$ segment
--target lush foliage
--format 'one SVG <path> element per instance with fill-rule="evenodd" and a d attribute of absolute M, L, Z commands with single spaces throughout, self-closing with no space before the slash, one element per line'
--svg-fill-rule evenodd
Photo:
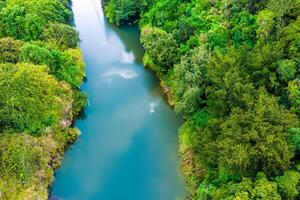
<path fill-rule="evenodd" d="M 141 41 L 143 44 L 147 52 L 147 54 L 145 57 L 145 61 L 146 63 L 146 58 L 150 60 L 149 62 L 153 63 L 154 64 L 150 66 L 155 66 L 155 71 L 161 75 L 165 74 L 168 70 L 168 68 L 176 61 L 172 60 L 177 56 L 177 44 L 175 40 L 173 39 L 172 35 L 158 28 L 151 28 L 145 27 L 142 32 Z"/>
<path fill-rule="evenodd" d="M 44 132 L 47 127 L 55 126 L 55 124 L 58 124 L 63 112 L 64 101 L 70 101 L 71 92 L 69 88 L 57 82 L 53 76 L 49 75 L 45 67 L 26 64 L 10 65 L 12 64 L 1 64 L 0 67 L 0 103 L 1 107 L 0 112 L 0 131 L 11 130 L 15 132 L 22 132 L 27 131 L 34 134 Z"/>
<path fill-rule="evenodd" d="M 0 63 L 6 63 L 4 62 L 12 63 L 16 63 L 19 61 L 19 57 L 20 49 L 23 45 L 23 42 L 18 40 L 15 40 L 11 38 L 1 38 L 0 41 Z"/>
<path fill-rule="evenodd" d="M 183 161 L 183 169 L 191 199 L 299 199 L 299 173 L 300 133 L 299 129 L 300 99 L 300 0 L 283 0 L 248 1 L 224 0 L 217 1 L 203 0 L 159 0 L 148 2 L 143 11 L 139 11 L 139 4 L 132 0 L 121 5 L 118 0 L 107 0 L 106 5 L 106 12 L 110 20 L 118 24 L 134 22 L 128 16 L 140 17 L 138 22 L 142 31 L 141 41 L 146 51 L 144 59 L 145 65 L 156 72 L 168 94 L 170 102 L 174 105 L 176 110 L 184 114 L 185 123 L 180 129 L 180 150 Z"/>
<path fill-rule="evenodd" d="M 77 31 L 73 28 L 68 25 L 64 24 L 56 23 L 52 23 L 44 30 L 42 38 L 47 42 L 52 42 L 56 44 L 61 48 L 76 48 L 79 42 L 79 37 Z"/>
<path fill-rule="evenodd" d="M 133 21 L 138 15 L 138 3 L 137 1 L 127 0 L 113 0 L 107 5 L 106 9 L 107 15 L 111 21 L 112 22 L 118 24 L 118 25 L 123 23 L 125 21 Z"/>
<path fill-rule="evenodd" d="M 105 8 L 106 14 L 110 21 L 119 25 L 126 23 L 135 23 L 139 16 L 145 12 L 156 0 L 110 0 L 104 2 L 105 4 Z"/>
<path fill-rule="evenodd" d="M 0 0 L 0 167 L 0 199 L 47 199 L 49 186 L 53 180 L 54 169 L 59 166 L 62 155 L 67 145 L 75 140 L 78 134 L 78 130 L 69 128 L 75 116 L 80 112 L 86 101 L 86 95 L 78 90 L 84 78 L 84 67 L 81 52 L 78 48 L 79 38 L 77 31 L 67 24 L 72 21 L 72 14 L 67 0 L 8 0 L 4 2 Z"/>

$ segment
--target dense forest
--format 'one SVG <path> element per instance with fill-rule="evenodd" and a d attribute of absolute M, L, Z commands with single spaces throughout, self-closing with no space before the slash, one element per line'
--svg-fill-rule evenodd
<path fill-rule="evenodd" d="M 47 199 L 49 186 L 53 180 L 54 169 L 58 167 L 65 149 L 68 144 L 74 141 L 79 133 L 77 129 L 71 128 L 72 121 L 85 104 L 86 95 L 78 90 L 85 75 L 81 52 L 78 48 L 79 38 L 77 31 L 71 26 L 72 16 L 68 0 L 9 0 L 0 2 L 0 133 L 0 199 Z"/>
<path fill-rule="evenodd" d="M 299 125 L 300 109 L 300 0 L 107 0 L 104 4 L 106 14 L 109 20 L 117 25 L 130 24 L 138 24 L 141 30 L 141 41 L 145 49 L 144 64 L 156 73 L 176 110 L 184 115 L 184 123 L 180 130 L 180 154 L 182 158 L 182 171 L 187 184 L 190 199 L 208 200 L 227 199 L 243 200 L 252 199 L 271 200 L 284 199 L 288 200 L 300 199 L 300 129 Z"/>

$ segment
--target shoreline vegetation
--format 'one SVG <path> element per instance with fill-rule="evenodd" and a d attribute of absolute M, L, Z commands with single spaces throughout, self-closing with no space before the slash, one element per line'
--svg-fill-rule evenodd
<path fill-rule="evenodd" d="M 79 130 L 72 127 L 73 120 L 77 117 L 86 104 L 87 96 L 79 88 L 85 76 L 85 69 L 79 45 L 79 34 L 71 25 L 73 21 L 73 16 L 70 5 L 72 1 L 64 0 L 7 0 L 0 2 L 0 133 L 0 199 L 49 199 L 49 190 L 54 178 L 54 170 L 60 166 L 65 151 L 70 144 L 74 143 L 79 135 Z"/>
<path fill-rule="evenodd" d="M 104 3 L 105 13 L 110 22 L 120 26 L 124 24 L 137 24 L 141 31 L 141 42 L 145 48 L 144 65 L 154 71 L 158 77 L 169 98 L 170 104 L 175 106 L 175 110 L 184 115 L 184 123 L 179 130 L 179 150 L 182 160 L 182 170 L 189 194 L 186 199 L 209 200 L 250 200 L 254 199 L 269 200 L 278 200 L 283 199 L 292 200 L 300 198 L 300 130 L 299 126 L 300 106 L 300 0 L 275 0 L 253 1 L 222 0 L 218 1 L 203 0 L 107 0 Z"/>

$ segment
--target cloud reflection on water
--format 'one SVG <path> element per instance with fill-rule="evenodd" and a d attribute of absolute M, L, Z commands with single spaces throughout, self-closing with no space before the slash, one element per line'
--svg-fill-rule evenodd
<path fill-rule="evenodd" d="M 135 71 L 127 69 L 110 69 L 109 71 L 105 72 L 102 76 L 102 77 L 106 83 L 110 83 L 112 82 L 112 78 L 115 77 L 119 77 L 125 79 L 132 79 L 138 77 L 138 75 Z"/>

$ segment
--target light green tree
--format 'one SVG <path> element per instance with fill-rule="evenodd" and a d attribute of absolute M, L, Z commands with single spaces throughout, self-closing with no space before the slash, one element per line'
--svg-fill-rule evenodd
<path fill-rule="evenodd" d="M 177 44 L 175 40 L 172 35 L 159 28 L 153 27 L 144 27 L 141 34 L 141 41 L 144 46 L 145 47 L 147 56 L 149 56 L 152 61 L 154 65 L 157 65 L 157 68 L 154 69 L 160 74 L 165 74 L 168 70 L 168 69 L 172 68 L 173 64 L 177 62 L 178 48 Z"/>
<path fill-rule="evenodd" d="M 28 132 L 34 134 L 39 134 L 44 133 L 47 127 L 57 126 L 62 117 L 65 101 L 70 101 L 71 93 L 70 89 L 62 84 L 56 81 L 54 77 L 48 74 L 48 70 L 44 67 L 30 64 L 20 64 L 16 65 L 8 64 L 0 64 L 0 131 L 11 130 L 18 132 Z"/>

